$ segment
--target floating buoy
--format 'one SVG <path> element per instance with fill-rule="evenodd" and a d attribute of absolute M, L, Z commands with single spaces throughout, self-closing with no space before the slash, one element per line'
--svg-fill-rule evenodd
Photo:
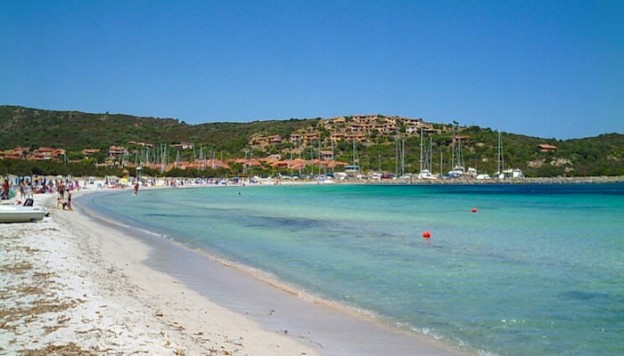
<path fill-rule="evenodd" d="M 431 238 L 431 235 L 429 231 L 424 231 L 422 235 L 423 237 L 423 238 L 427 239 Z"/>
<path fill-rule="evenodd" d="M 476 213 L 478 211 L 477 208 L 472 208 L 471 211 L 472 213 Z"/>

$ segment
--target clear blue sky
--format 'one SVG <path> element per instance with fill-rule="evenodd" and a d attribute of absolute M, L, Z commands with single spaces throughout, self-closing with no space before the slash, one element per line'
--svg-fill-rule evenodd
<path fill-rule="evenodd" d="M 241 122 L 274 119 L 329 117 L 357 114 L 399 115 L 434 122 L 474 125 L 534 136 L 560 139 L 592 136 L 612 132 L 624 133 L 624 0 L 616 0 L 426 1 L 321 1 L 273 0 L 243 1 L 22 1 L 0 0 L 0 105 L 21 105 L 35 108 L 176 118 L 191 124 L 211 122 Z"/>

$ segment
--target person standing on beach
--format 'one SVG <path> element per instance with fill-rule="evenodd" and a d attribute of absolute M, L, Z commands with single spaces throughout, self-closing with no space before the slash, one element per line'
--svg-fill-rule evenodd
<path fill-rule="evenodd" d="M 139 187 L 139 180 L 137 179 L 134 185 L 134 195 L 138 195 Z"/>
<path fill-rule="evenodd" d="M 32 200 L 33 196 L 33 188 L 31 182 L 27 182 L 24 187 L 24 193 L 23 195 L 25 199 L 31 198 Z"/>
<path fill-rule="evenodd" d="M 64 197 L 65 189 L 65 185 L 62 181 L 59 183 L 57 183 L 57 187 L 60 198 L 63 199 Z"/>
<path fill-rule="evenodd" d="M 61 198 L 60 196 L 57 200 L 57 209 L 60 205 L 61 206 L 63 210 L 73 210 L 71 206 L 71 193 L 72 192 L 68 191 L 66 193 L 66 198 Z"/>
<path fill-rule="evenodd" d="M 69 211 L 73 210 L 71 204 L 71 192 L 69 191 L 67 191 L 67 198 L 65 203 L 63 207 L 64 210 L 65 208 L 66 206 Z"/>
<path fill-rule="evenodd" d="M 4 181 L 2 185 L 2 189 L 1 198 L 3 200 L 8 200 L 10 197 L 9 192 L 10 194 L 10 186 L 9 181 L 8 179 L 4 179 Z"/>

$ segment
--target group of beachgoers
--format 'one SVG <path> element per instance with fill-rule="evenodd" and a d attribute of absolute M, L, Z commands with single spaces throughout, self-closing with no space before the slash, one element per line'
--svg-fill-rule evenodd
<path fill-rule="evenodd" d="M 21 178 L 19 180 L 15 181 L 7 177 L 3 179 L 2 190 L 0 196 L 1 200 L 9 200 L 13 198 L 17 200 L 32 198 L 32 196 L 35 191 L 31 182 Z"/>
<path fill-rule="evenodd" d="M 79 181 L 74 179 L 62 179 L 60 178 L 54 179 L 34 176 L 36 177 L 5 177 L 2 181 L 2 189 L 0 193 L 1 200 L 12 200 L 17 204 L 21 204 L 22 202 L 33 198 L 33 194 L 58 193 L 59 195 L 57 207 L 63 206 L 64 209 L 71 210 L 71 192 L 75 190 L 80 190 L 81 188 Z"/>
<path fill-rule="evenodd" d="M 72 195 L 71 194 L 71 189 L 68 189 L 63 182 L 59 182 L 61 183 L 57 185 L 58 196 L 57 201 L 57 208 L 62 207 L 63 210 L 73 210 L 71 204 Z"/>

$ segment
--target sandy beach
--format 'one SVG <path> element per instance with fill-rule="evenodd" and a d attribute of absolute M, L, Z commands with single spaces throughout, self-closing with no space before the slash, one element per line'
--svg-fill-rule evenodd
<path fill-rule="evenodd" d="M 109 355 L 146 354 L 173 355 L 367 355 L 391 354 L 428 355 L 461 354 L 458 350 L 439 345 L 423 336 L 406 335 L 399 330 L 336 309 L 329 305 L 295 295 L 255 278 L 253 274 L 221 263 L 157 237 L 142 236 L 113 226 L 83 210 L 78 199 L 73 211 L 56 209 L 55 195 L 37 195 L 34 204 L 48 207 L 50 216 L 37 223 L 0 224 L 0 347 L 0 354 L 46 355 L 51 354 Z"/>

